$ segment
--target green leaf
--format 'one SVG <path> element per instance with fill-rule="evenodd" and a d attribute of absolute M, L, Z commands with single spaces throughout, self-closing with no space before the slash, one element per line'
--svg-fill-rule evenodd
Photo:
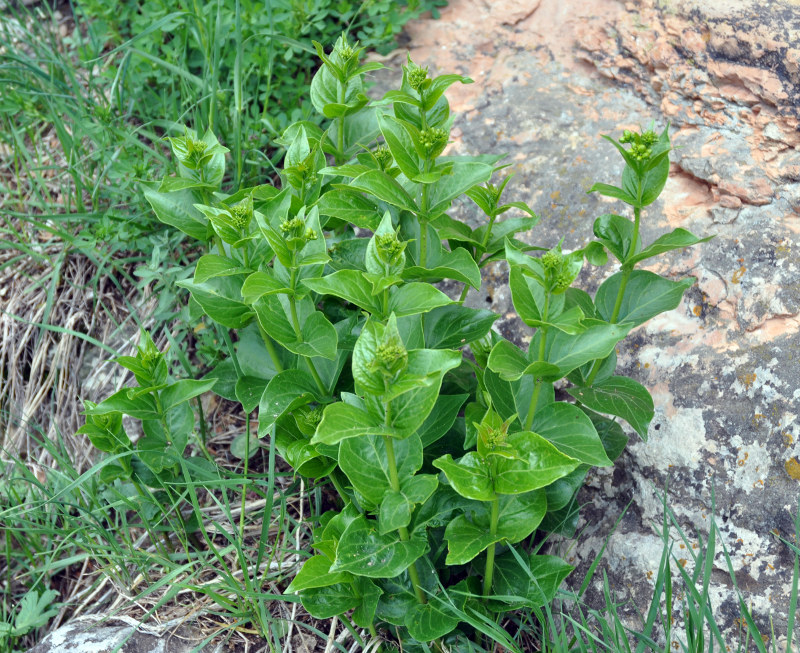
<path fill-rule="evenodd" d="M 424 104 L 423 108 L 427 111 L 433 108 L 439 100 L 446 89 L 453 84 L 457 82 L 465 84 L 474 83 L 471 78 L 455 74 L 447 74 L 437 76 L 431 80 L 430 84 L 424 92 Z"/>
<path fill-rule="evenodd" d="M 638 202 L 636 198 L 632 196 L 627 192 L 620 188 L 611 185 L 600 183 L 595 183 L 588 192 L 598 192 L 602 195 L 622 200 L 624 202 L 632 206 L 637 206 Z"/>
<path fill-rule="evenodd" d="M 243 432 L 238 435 L 231 441 L 230 448 L 231 455 L 240 460 L 248 459 L 252 459 L 255 454 L 259 451 L 261 444 L 257 436 L 253 434 L 248 434 Z"/>
<path fill-rule="evenodd" d="M 191 190 L 163 193 L 145 187 L 143 192 L 159 220 L 163 223 L 174 227 L 195 239 L 203 241 L 208 240 L 208 225 L 206 219 L 194 208 L 195 198 Z"/>
<path fill-rule="evenodd" d="M 295 409 L 318 399 L 318 389 L 313 379 L 308 373 L 301 370 L 285 370 L 271 379 L 259 403 L 258 433 L 262 437 L 268 433 L 271 426 L 283 415 Z"/>
<path fill-rule="evenodd" d="M 460 622 L 460 618 L 452 613 L 447 603 L 435 597 L 430 597 L 427 603 L 423 604 L 416 603 L 412 605 L 406 615 L 404 623 L 410 635 L 418 642 L 430 642 L 442 637 L 456 628 Z"/>
<path fill-rule="evenodd" d="M 647 206 L 655 201 L 663 190 L 669 175 L 670 164 L 667 150 L 649 164 L 643 175 L 641 202 L 642 207 Z"/>
<path fill-rule="evenodd" d="M 243 408 L 246 413 L 250 413 L 258 407 L 261 398 L 268 384 L 268 380 L 262 378 L 250 376 L 242 376 L 236 381 L 235 391 L 236 399 L 241 403 Z"/>
<path fill-rule="evenodd" d="M 625 217 L 613 214 L 605 214 L 598 217 L 594 222 L 593 231 L 595 235 L 599 240 L 620 262 L 624 262 L 630 253 L 633 244 L 634 224 Z"/>
<path fill-rule="evenodd" d="M 539 555 L 523 556 L 528 568 L 521 567 L 519 560 L 510 552 L 496 558 L 492 588 L 494 594 L 503 597 L 505 601 L 504 609 L 509 610 L 524 606 L 537 608 L 552 602 L 560 585 L 573 568 L 559 557 L 547 555 Z"/>
<path fill-rule="evenodd" d="M 363 437 L 352 437 L 342 441 L 339 448 L 339 464 L 356 490 L 364 497 L 376 506 L 381 504 L 387 491 L 390 491 L 392 486 L 388 466 L 385 441 L 380 435 L 363 434 Z M 422 467 L 422 445 L 418 435 L 401 440 L 393 440 L 393 448 L 397 464 L 398 477 L 407 480 Z"/>
<path fill-rule="evenodd" d="M 480 458 L 476 452 L 470 452 L 456 461 L 449 453 L 435 460 L 431 464 L 443 472 L 451 486 L 463 497 L 480 501 L 492 501 L 496 496 L 490 473 L 486 462 Z"/>
<path fill-rule="evenodd" d="M 371 170 L 350 181 L 349 185 L 343 188 L 368 193 L 376 198 L 401 209 L 415 213 L 420 211 L 411 197 L 401 185 L 393 178 L 381 170 Z"/>
<path fill-rule="evenodd" d="M 331 562 L 328 558 L 322 555 L 315 555 L 308 559 L 287 588 L 284 593 L 289 594 L 312 588 L 326 587 L 339 583 L 346 583 L 352 581 L 352 575 L 346 572 L 330 572 Z"/>
<path fill-rule="evenodd" d="M 677 228 L 671 232 L 663 235 L 657 239 L 650 245 L 628 261 L 628 265 L 633 265 L 641 261 L 675 249 L 680 249 L 711 240 L 715 236 L 711 236 L 704 238 L 699 238 L 695 236 L 690 232 L 681 228 Z"/>
<path fill-rule="evenodd" d="M 380 130 L 396 164 L 408 179 L 412 179 L 420 174 L 419 159 L 415 152 L 413 139 L 403 123 L 390 116 L 378 114 L 378 122 Z"/>
<path fill-rule="evenodd" d="M 493 488 L 500 494 L 517 494 L 541 488 L 570 473 L 579 465 L 579 461 L 563 454 L 553 445 L 542 437 L 532 432 L 520 432 L 508 436 L 507 443 L 513 447 L 515 458 L 499 458 L 495 461 L 496 471 Z"/>
<path fill-rule="evenodd" d="M 477 162 L 459 162 L 454 162 L 452 173 L 443 177 L 438 181 L 431 185 L 428 216 L 433 217 L 446 211 L 450 206 L 452 200 L 466 192 L 469 188 L 487 181 L 491 178 L 494 169 L 491 165 Z"/>
<path fill-rule="evenodd" d="M 123 388 L 93 407 L 85 410 L 86 415 L 104 415 L 110 413 L 119 412 L 141 420 L 160 419 L 161 414 L 156 405 L 154 398 L 151 394 L 141 394 L 137 396 L 131 388 Z"/>
<path fill-rule="evenodd" d="M 335 296 L 345 300 L 373 314 L 382 315 L 382 309 L 377 299 L 372 293 L 372 287 L 370 283 L 360 271 L 347 269 L 343 269 L 323 277 L 312 279 L 304 279 L 302 283 L 316 293 Z"/>
<path fill-rule="evenodd" d="M 265 295 L 280 293 L 290 294 L 291 290 L 285 286 L 285 284 L 276 279 L 273 273 L 262 270 L 259 270 L 249 275 L 245 280 L 241 289 L 241 293 L 244 303 L 249 304 L 253 304 L 256 300 Z"/>
<path fill-rule="evenodd" d="M 560 331 L 548 335 L 545 350 L 545 358 L 548 363 L 560 369 L 558 375 L 552 375 L 541 373 L 543 380 L 554 381 L 564 376 L 574 369 L 591 360 L 605 358 L 613 351 L 617 343 L 625 337 L 632 327 L 630 323 L 622 324 L 601 324 L 592 324 L 584 331 L 576 335 L 570 335 Z M 538 332 L 530 345 L 531 351 L 536 351 L 540 334 Z"/>
<path fill-rule="evenodd" d="M 497 532 L 506 542 L 515 543 L 521 541 L 535 531 L 547 511 L 547 501 L 544 489 L 518 494 L 500 496 L 499 517 Z M 489 527 L 488 514 L 486 526 Z"/>
<path fill-rule="evenodd" d="M 448 543 L 448 554 L 446 560 L 446 564 L 450 565 L 465 564 L 474 558 L 489 546 L 504 539 L 500 535 L 491 533 L 485 524 L 476 524 L 469 520 L 465 515 L 461 514 L 452 519 L 445 530 L 445 538 Z"/>
<path fill-rule="evenodd" d="M 242 276 L 212 278 L 200 284 L 187 280 L 177 282 L 178 286 L 188 289 L 194 299 L 208 317 L 225 327 L 236 329 L 244 327 L 254 317 L 251 307 L 241 301 Z"/>
<path fill-rule="evenodd" d="M 425 266 L 409 266 L 403 272 L 402 277 L 407 280 L 418 279 L 451 279 L 468 284 L 474 288 L 479 288 L 481 284 L 480 270 L 470 254 L 464 249 L 459 247 L 451 251 L 442 249 L 437 240 L 429 237 L 430 249 L 427 256 L 428 259 Z"/>
<path fill-rule="evenodd" d="M 688 277 L 677 282 L 666 279 L 652 272 L 641 270 L 633 270 L 631 274 L 623 296 L 617 321 L 628 324 L 631 328 L 647 321 L 660 313 L 675 309 L 679 304 L 685 291 L 697 281 L 694 277 Z M 603 319 L 609 320 L 612 315 L 623 273 L 619 271 L 602 283 L 595 296 L 595 304 Z"/>
<path fill-rule="evenodd" d="M 547 380 L 556 380 L 563 376 L 559 367 L 550 363 L 537 361 L 532 363 L 528 360 L 528 356 L 513 344 L 505 340 L 501 340 L 493 347 L 488 359 L 488 365 L 489 369 L 499 374 L 501 379 L 505 381 L 515 381 L 524 375 L 530 375 Z"/>
<path fill-rule="evenodd" d="M 195 284 L 201 284 L 212 278 L 226 276 L 241 274 L 249 272 L 247 268 L 242 267 L 241 263 L 227 257 L 210 254 L 201 257 L 197 263 L 193 279 Z"/>
<path fill-rule="evenodd" d="M 370 200 L 359 192 L 351 191 L 342 188 L 338 188 L 322 195 L 317 204 L 320 214 L 336 218 L 353 224 L 358 227 L 373 231 L 377 228 L 381 217 L 374 202 Z"/>
<path fill-rule="evenodd" d="M 649 425 L 654 416 L 654 407 L 653 400 L 647 389 L 631 378 L 619 376 L 614 376 L 600 382 L 596 382 L 590 387 L 569 388 L 568 392 L 584 405 L 595 411 L 620 417 L 628 422 L 646 442 Z"/>
<path fill-rule="evenodd" d="M 17 607 L 14 623 L 13 636 L 20 637 L 35 629 L 45 626 L 51 618 L 58 614 L 60 606 L 49 607 L 59 593 L 55 590 L 47 589 L 40 595 L 37 590 L 31 589 L 23 596 Z"/>
<path fill-rule="evenodd" d="M 308 613 L 318 619 L 328 619 L 342 614 L 361 605 L 362 598 L 355 592 L 352 583 L 337 583 L 330 586 L 305 589 L 300 595 L 303 606 Z"/>
<path fill-rule="evenodd" d="M 464 402 L 470 396 L 464 393 L 457 395 L 439 395 L 431 412 L 417 431 L 424 447 L 431 445 L 443 437 L 453 425 Z"/>
<path fill-rule="evenodd" d="M 337 332 L 335 328 L 321 311 L 315 311 L 304 319 L 301 329 L 302 337 L 302 343 L 298 344 L 296 349 L 291 349 L 296 353 L 310 357 L 317 356 L 331 360 L 335 359 L 337 355 Z"/>
<path fill-rule="evenodd" d="M 381 535 L 378 531 L 374 522 L 370 522 L 363 516 L 359 516 L 348 525 L 338 543 L 336 559 L 330 570 L 335 571 L 348 571 L 356 575 L 374 578 L 393 578 L 409 567 L 413 562 L 424 554 L 427 547 L 425 539 L 417 538 L 402 542 L 396 533 Z"/>
<path fill-rule="evenodd" d="M 489 332 L 493 323 L 499 316 L 494 312 L 484 309 L 474 309 L 455 304 L 436 308 L 423 315 L 423 322 L 426 347 L 433 349 L 457 349 L 482 338 Z"/>
<path fill-rule="evenodd" d="M 415 282 L 405 284 L 392 291 L 389 297 L 389 313 L 393 312 L 399 317 L 427 312 L 438 307 L 456 303 L 445 294 L 433 286 L 424 283 Z"/>
<path fill-rule="evenodd" d="M 620 456 L 628 442 L 628 438 L 625 434 L 619 422 L 608 418 L 588 409 L 584 405 L 582 409 L 592 421 L 600 437 L 609 459 L 615 460 Z"/>
<path fill-rule="evenodd" d="M 385 427 L 382 419 L 358 407 L 341 402 L 336 402 L 325 407 L 323 417 L 311 442 L 334 445 L 346 439 L 372 434 L 373 435 L 392 434 L 393 430 Z"/>
<path fill-rule="evenodd" d="M 438 484 L 436 476 L 423 474 L 406 478 L 401 482 L 400 491 L 389 490 L 384 496 L 380 504 L 379 519 L 379 533 L 384 534 L 408 526 L 414 506 L 424 502 L 433 494 Z"/>
<path fill-rule="evenodd" d="M 216 384 L 216 379 L 202 380 L 183 379 L 173 383 L 160 392 L 160 398 L 163 411 L 166 411 L 179 404 L 187 401 L 210 390 Z"/>
<path fill-rule="evenodd" d="M 612 461 L 608 459 L 601 441 L 590 419 L 577 407 L 571 404 L 563 402 L 556 402 L 545 407 L 534 414 L 532 430 L 543 437 L 556 446 L 559 451 L 584 463 L 600 466 L 612 466 Z M 573 389 L 568 389 L 571 394 Z"/>
<path fill-rule="evenodd" d="M 360 627 L 364 628 L 368 628 L 374 624 L 376 609 L 383 590 L 376 585 L 373 581 L 363 577 L 356 576 L 353 581 L 353 586 L 361 598 L 361 603 L 352 613 L 353 622 Z"/>

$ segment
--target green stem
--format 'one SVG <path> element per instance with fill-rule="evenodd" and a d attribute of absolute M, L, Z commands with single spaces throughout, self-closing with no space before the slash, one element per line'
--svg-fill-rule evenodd
<path fill-rule="evenodd" d="M 494 563 L 496 548 L 496 544 L 492 543 L 487 550 L 486 565 L 484 574 L 483 591 L 484 598 L 490 596 L 493 577 Z M 490 522 L 490 536 L 496 536 L 499 515 L 499 496 L 496 496 L 492 504 Z"/>
<path fill-rule="evenodd" d="M 244 466 L 243 480 L 241 502 L 241 507 L 239 528 L 240 542 L 244 542 L 244 528 L 246 501 L 246 496 L 247 478 L 249 469 L 250 445 L 250 413 L 247 413 L 246 418 L 246 427 L 245 431 L 246 435 L 245 449 Z"/>
<path fill-rule="evenodd" d="M 383 438 L 386 449 L 390 482 L 392 489 L 396 492 L 400 492 L 400 487 L 392 438 L 389 436 L 383 436 Z M 417 599 L 420 604 L 426 604 L 427 600 L 422 588 L 415 561 L 408 568 L 409 576 Z M 398 528 L 398 531 L 401 541 L 408 541 L 410 537 L 406 526 Z M 390 418 L 390 407 L 388 403 L 386 405 L 386 421 L 388 422 Z"/>
<path fill-rule="evenodd" d="M 295 295 L 296 277 L 297 271 L 297 267 L 292 267 L 290 282 L 291 293 L 289 295 L 290 311 L 292 324 L 297 340 L 302 342 L 302 333 L 298 317 Z M 302 356 L 306 363 L 312 376 L 322 395 L 327 395 L 328 391 L 309 356 Z"/>
<path fill-rule="evenodd" d="M 279 373 L 283 371 L 283 366 L 280 360 L 280 358 L 274 344 L 269 336 L 259 324 L 259 328 L 265 347 L 276 370 Z"/>
<path fill-rule="evenodd" d="M 389 304 L 388 302 L 389 298 L 389 290 L 390 289 L 386 288 L 383 290 L 382 303 L 383 318 L 386 319 L 389 317 L 389 312 L 388 308 Z"/>
<path fill-rule="evenodd" d="M 618 320 L 620 311 L 626 288 L 634 267 L 626 262 L 622 266 L 622 275 L 614 307 L 609 322 L 614 325 Z M 628 259 L 635 255 L 639 237 L 641 209 L 635 206 L 634 210 L 635 222 L 631 248 L 626 257 Z M 591 386 L 600 370 L 603 360 L 597 359 L 594 363 L 591 371 L 586 381 L 586 386 Z"/>
<path fill-rule="evenodd" d="M 337 120 L 337 147 L 336 162 L 338 166 L 345 162 L 344 143 L 344 137 L 345 117 L 341 115 Z M 346 83 L 342 83 L 341 81 L 337 81 L 338 87 L 338 100 L 340 104 L 345 104 L 346 98 Z"/>
<path fill-rule="evenodd" d="M 535 377 L 534 382 L 534 387 L 525 423 L 525 430 L 531 429 L 542 385 L 541 380 Z M 546 327 L 540 327 L 541 338 L 539 344 L 537 362 L 543 362 L 545 358 L 547 331 Z M 547 292 L 545 298 L 545 304 L 542 317 L 542 321 L 546 321 L 549 309 L 549 305 L 551 294 Z"/>

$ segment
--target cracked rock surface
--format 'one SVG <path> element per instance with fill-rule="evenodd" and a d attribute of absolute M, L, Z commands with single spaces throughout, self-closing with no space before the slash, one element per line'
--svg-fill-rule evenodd
<path fill-rule="evenodd" d="M 691 553 L 708 534 L 714 493 L 715 517 L 734 568 L 736 582 L 762 633 L 769 634 L 772 618 L 779 644 L 785 636 L 792 568 L 790 551 L 773 533 L 791 540 L 800 491 L 800 254 L 800 131 L 800 2 L 796 0 L 646 0 L 626 3 L 615 0 L 452 0 L 439 20 L 420 21 L 407 27 L 411 57 L 437 74 L 457 72 L 474 78 L 475 84 L 451 87 L 448 96 L 456 116 L 451 153 L 505 153 L 515 175 L 503 198 L 527 201 L 543 219 L 524 239 L 551 248 L 563 235 L 565 250 L 581 247 L 591 239 L 593 219 L 604 212 L 624 212 L 621 203 L 585 193 L 594 181 L 617 183 L 622 159 L 598 135 L 669 122 L 674 148 L 670 178 L 661 199 L 643 213 L 643 242 L 680 226 L 700 236 L 717 234 L 713 241 L 659 258 L 650 269 L 675 279 L 691 275 L 698 279 L 678 308 L 635 330 L 619 349 L 621 368 L 651 390 L 657 407 L 647 443 L 634 437 L 614 468 L 594 470 L 581 497 L 585 505 L 575 542 L 561 542 L 580 579 L 630 501 L 631 505 L 609 540 L 602 562 L 619 597 L 647 610 L 663 548 L 657 529 L 663 516 L 660 494 L 668 483 L 667 500 L 688 540 L 674 543 L 675 564 L 694 566 Z M 498 330 L 518 343 L 526 343 L 531 333 L 513 317 L 504 267 L 487 268 L 485 292 L 468 296 L 469 304 L 492 307 L 503 316 Z M 718 545 L 710 596 L 727 644 L 735 648 L 739 638 L 738 603 L 722 551 Z M 581 286 L 591 292 L 614 270 L 611 265 L 584 272 Z M 474 206 L 465 203 L 454 211 L 472 223 L 480 219 Z M 398 74 L 406 56 L 402 49 L 385 61 Z"/>

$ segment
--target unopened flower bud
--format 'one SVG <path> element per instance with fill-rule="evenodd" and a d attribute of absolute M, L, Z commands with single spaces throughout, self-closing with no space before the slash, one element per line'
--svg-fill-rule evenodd
<path fill-rule="evenodd" d="M 439 128 L 430 128 L 421 131 L 419 137 L 422 148 L 428 158 L 435 158 L 443 151 L 447 144 L 449 134 L 445 129 Z"/>
<path fill-rule="evenodd" d="M 396 342 L 385 342 L 378 345 L 376 349 L 373 361 L 373 368 L 380 369 L 386 379 L 394 379 L 407 367 L 408 361 L 408 354 L 406 349 L 400 344 Z"/>
<path fill-rule="evenodd" d="M 379 146 L 373 153 L 382 171 L 385 171 L 389 169 L 393 162 L 393 157 L 388 147 L 384 146 Z"/>
<path fill-rule="evenodd" d="M 550 250 L 541 257 L 541 263 L 546 271 L 553 271 L 557 270 L 561 267 L 563 260 L 563 256 L 554 250 Z"/>

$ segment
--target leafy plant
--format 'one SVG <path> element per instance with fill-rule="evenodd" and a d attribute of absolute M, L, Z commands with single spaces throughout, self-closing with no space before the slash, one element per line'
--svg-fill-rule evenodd
<path fill-rule="evenodd" d="M 615 375 L 617 344 L 636 326 L 676 306 L 693 279 L 673 281 L 635 267 L 652 256 L 705 241 L 680 228 L 643 247 L 640 236 L 641 212 L 658 197 L 668 177 L 669 131 L 627 133 L 615 145 L 625 161 L 621 187 L 597 184 L 591 190 L 620 199 L 633 208 L 633 220 L 619 215 L 602 215 L 594 223 L 595 241 L 575 252 L 529 246 L 514 236 L 535 227 L 537 216 L 524 202 L 501 203 L 509 175 L 496 185 L 489 182 L 502 169 L 497 156 L 444 156 L 453 119 L 444 93 L 452 84 L 472 82 L 459 74 L 434 77 L 409 59 L 399 87 L 371 105 L 363 91 L 363 75 L 380 65 L 359 63 L 360 49 L 342 36 L 329 55 L 316 44 L 322 63 L 310 86 L 310 101 L 331 122 L 325 130 L 310 121 L 291 124 L 278 141 L 286 150 L 278 188 L 264 184 L 227 195 L 220 191 L 225 151 L 210 131 L 171 139 L 179 173 L 146 192 L 158 218 L 204 243 L 207 252 L 197 262 L 192 280 L 181 283 L 190 291 L 193 313 L 218 325 L 231 355 L 207 375 L 208 385 L 189 381 L 193 394 L 211 386 L 219 396 L 238 401 L 248 415 L 258 408 L 258 432 L 302 477 L 332 481 L 342 506 L 321 516 L 313 532 L 313 554 L 287 587 L 317 619 L 353 611 L 352 620 L 361 627 L 385 626 L 403 641 L 455 640 L 475 632 L 495 633 L 497 615 L 522 607 L 536 609 L 549 603 L 572 567 L 555 556 L 528 553 L 521 543 L 540 532 L 572 533 L 578 517 L 576 495 L 590 466 L 611 466 L 627 442 L 619 418 L 645 438 L 655 410 L 648 391 L 631 378 Z M 511 295 L 520 318 L 536 331 L 526 352 L 491 330 L 496 314 L 463 306 L 434 285 L 444 279 L 480 288 L 482 265 L 499 258 L 508 261 Z M 88 410 L 89 415 L 135 413 L 170 389 L 141 379 L 142 390 L 126 390 Z M 572 286 L 585 262 L 606 265 L 609 251 L 621 265 L 592 296 Z M 473 230 L 446 214 L 455 199 L 467 195 L 487 215 L 487 223 Z M 555 400 L 557 382 L 573 400 Z M 502 219 L 513 207 L 523 216 Z M 147 430 L 138 448 L 149 447 Z"/>
<path fill-rule="evenodd" d="M 4 650 L 18 650 L 12 647 L 18 639 L 32 631 L 45 625 L 58 611 L 58 607 L 52 605 L 53 600 L 58 596 L 58 592 L 54 590 L 47 590 L 40 592 L 32 588 L 20 599 L 14 619 L 0 621 L 0 645 L 4 646 Z"/>

